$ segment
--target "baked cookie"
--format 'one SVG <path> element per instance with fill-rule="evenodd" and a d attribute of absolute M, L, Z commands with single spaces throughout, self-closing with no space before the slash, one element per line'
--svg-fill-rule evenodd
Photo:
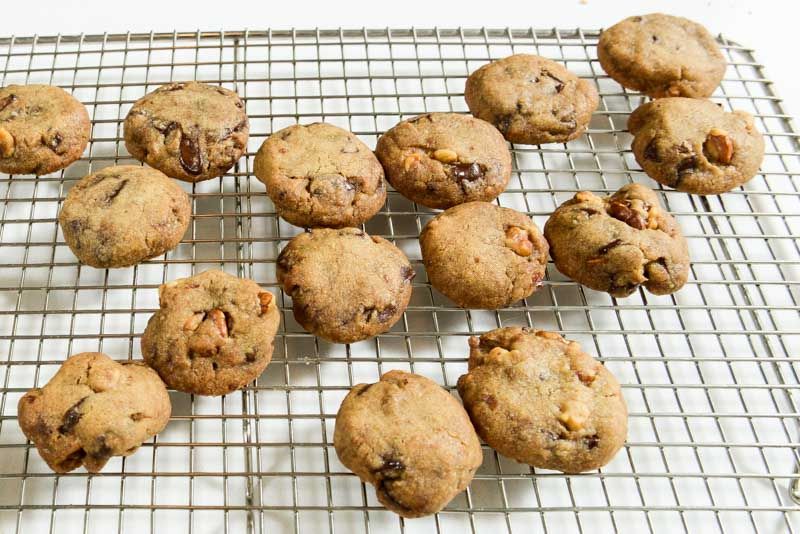
<path fill-rule="evenodd" d="M 192 81 L 170 83 L 162 86 L 138 100 L 129 111 L 124 123 L 124 135 L 126 147 L 133 157 L 161 171 L 169 176 L 189 182 L 197 182 L 221 176 L 237 162 L 246 149 L 249 133 L 249 125 L 244 104 L 236 93 L 225 88 Z"/>
<path fill-rule="evenodd" d="M 21 398 L 18 405 L 19 424 L 26 437 L 34 443 L 43 459 L 56 473 L 66 473 L 84 465 L 89 472 L 95 473 L 101 470 L 112 456 L 127 456 L 135 452 L 141 444 L 165 428 L 171 413 L 171 405 L 167 389 L 156 373 L 142 362 L 127 361 L 119 363 L 101 353 L 80 353 L 67 359 L 52 379 L 42 388 L 32 389 Z"/>
<path fill-rule="evenodd" d="M 444 209 L 470 201 L 491 201 L 503 192 L 510 178 L 512 167 L 511 156 L 506 143 L 502 136 L 491 124 L 467 115 L 452 113 L 431 113 L 401 122 L 381 136 L 377 143 L 376 154 L 386 172 L 388 180 L 396 190 L 414 202 L 431 208 Z"/>
<path fill-rule="evenodd" d="M 304 227 L 339 227 L 357 226 L 367 221 L 379 211 L 386 199 L 386 188 L 383 169 L 372 151 L 352 133 L 327 123 L 314 123 L 307 125 L 294 125 L 274 133 L 262 145 L 255 157 L 254 171 L 259 180 L 264 183 L 279 215 L 293 225 Z"/>
<path fill-rule="evenodd" d="M 478 337 L 470 338 L 469 372 L 458 379 L 458 390 L 477 432 L 486 443 L 504 455 L 535 467 L 575 473 L 596 469 L 608 463 L 625 442 L 627 431 L 627 408 L 618 381 L 603 365 L 581 350 L 579 343 L 566 340 L 557 333 L 513 327 L 496 329 Z"/>
<path fill-rule="evenodd" d="M 726 112 L 719 105 L 707 100 L 674 97 L 655 100 L 639 107 L 631 115 L 628 121 L 628 129 L 635 136 L 631 146 L 637 161 L 649 176 L 660 183 L 684 192 L 699 194 L 716 194 L 728 191 L 743 184 L 756 174 L 763 159 L 765 141 L 754 125 L 753 117 L 745 111 Z"/>
<path fill-rule="evenodd" d="M 294 237 L 278 256 L 276 269 L 278 280 L 287 295 L 291 296 L 295 320 L 306 330 L 329 341 L 339 343 L 353 343 L 387 331 L 400 319 L 409 302 L 412 292 L 411 281 L 416 275 L 404 253 L 385 239 L 368 235 L 358 228 L 314 229 Z"/>
<path fill-rule="evenodd" d="M 629 17 L 602 32 L 597 47 L 598 58 L 602 67 L 609 76 L 625 87 L 642 92 L 652 97 L 682 96 L 697 98 L 710 96 L 722 80 L 726 67 L 726 61 L 714 39 L 704 27 L 685 18 L 657 13 L 641 16 Z"/>
<path fill-rule="evenodd" d="M 90 137 L 91 123 L 85 106 L 61 88 L 47 85 L 11 85 L 0 89 L 0 172 L 11 174 L 29 174 L 44 175 L 64 168 L 81 157 Z"/>
<path fill-rule="evenodd" d="M 530 295 L 540 286 L 545 273 L 549 247 L 541 232 L 529 217 L 517 211 L 485 202 L 469 202 L 449 209 L 429 221 L 419 237 L 423 260 L 431 285 L 463 308 L 497 309 L 502 308 Z"/>
<path fill-rule="evenodd" d="M 241 388 L 259 376 L 271 360 L 274 340 L 280 321 L 280 314 L 272 294 L 262 289 L 252 280 L 238 278 L 218 270 L 210 270 L 195 276 L 178 280 L 162 285 L 159 290 L 160 309 L 149 320 L 141 341 L 142 353 L 146 362 L 157 371 L 168 386 L 183 392 L 205 395 L 223 395 Z"/>
<path fill-rule="evenodd" d="M 536 144 L 564 142 L 577 138 L 587 129 L 592 113 L 598 107 L 599 99 L 597 90 L 591 82 L 579 78 L 559 63 L 536 55 L 518 54 L 484 65 L 470 75 L 466 82 L 465 97 L 468 106 L 473 115 L 495 125 L 507 140 L 515 143 Z"/>
<path fill-rule="evenodd" d="M 179 185 L 157 170 L 139 166 L 114 166 L 105 168 L 78 181 L 68 193 L 59 216 L 59 222 L 67 244 L 82 263 L 99 268 L 111 268 L 131 266 L 164 253 L 177 245 L 187 230 L 191 215 L 191 204 L 188 196 Z"/>
<path fill-rule="evenodd" d="M 389 509 L 406 518 L 420 517 L 438 512 L 467 487 L 482 462 L 482 452 L 479 440 L 461 404 L 445 390 L 429 379 L 419 375 L 393 370 L 382 375 L 378 383 L 356 385 L 343 401 L 337 415 L 334 434 L 334 446 L 340 461 L 363 481 L 374 485 L 378 500 Z"/>
<path fill-rule="evenodd" d="M 686 283 L 689 271 L 688 247 L 678 225 L 672 216 L 661 207 L 656 194 L 646 187 L 638 184 L 628 184 L 609 197 L 599 197 L 587 191 L 578 192 L 574 197 L 557 208 L 545 225 L 544 234 L 550 245 L 550 254 L 560 272 L 578 282 L 595 290 L 608 292 L 615 297 L 629 297 L 641 284 L 655 295 L 674 293 Z"/>

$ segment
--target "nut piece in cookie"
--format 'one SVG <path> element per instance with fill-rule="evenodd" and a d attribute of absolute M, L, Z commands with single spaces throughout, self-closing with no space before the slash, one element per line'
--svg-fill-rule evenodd
<path fill-rule="evenodd" d="M 449 209 L 430 220 L 419 237 L 423 260 L 431 285 L 463 308 L 497 309 L 502 308 L 530 295 L 541 286 L 545 273 L 549 247 L 541 232 L 529 217 L 517 211 L 486 202 L 469 202 Z"/>
<path fill-rule="evenodd" d="M 411 281 L 416 275 L 404 253 L 384 238 L 366 235 L 362 230 L 353 228 L 331 229 L 319 228 L 295 236 L 281 252 L 277 260 L 277 277 L 285 293 L 292 298 L 294 317 L 304 329 L 326 340 L 337 343 L 351 343 L 363 340 L 387 331 L 401 318 L 409 302 L 412 291 Z"/>
<path fill-rule="evenodd" d="M 337 228 L 361 225 L 377 213 L 386 201 L 386 187 L 383 169 L 372 151 L 352 133 L 327 123 L 315 123 L 307 125 L 294 125 L 274 133 L 264 142 L 255 157 L 254 173 L 265 185 L 279 215 L 293 225 L 304 227 L 328 227 Z"/>
<path fill-rule="evenodd" d="M 206 395 L 223 395 L 241 388 L 259 376 L 271 360 L 275 335 L 280 321 L 280 313 L 272 295 L 251 280 L 238 278 L 217 270 L 210 270 L 195 276 L 178 280 L 162 285 L 159 291 L 160 309 L 149 320 L 141 341 L 143 358 L 155 370 L 169 386 L 183 392 Z"/>
<path fill-rule="evenodd" d="M 577 343 L 568 341 L 556 333 L 513 327 L 493 330 L 481 336 L 470 338 L 469 372 L 458 379 L 458 390 L 477 432 L 484 441 L 503 455 L 536 467 L 575 473 L 596 469 L 608 463 L 623 445 L 627 434 L 627 408 L 618 381 L 603 365 L 584 352 Z"/>
<path fill-rule="evenodd" d="M 82 263 L 99 268 L 127 267 L 160 255 L 174 248 L 180 242 L 188 227 L 191 215 L 191 204 L 188 196 L 178 184 L 157 170 L 139 166 L 111 166 L 83 178 L 70 189 L 59 215 L 59 223 L 67 244 Z"/>
<path fill-rule="evenodd" d="M 684 192 L 699 194 L 719 194 L 739 186 L 751 179 L 758 171 L 764 156 L 764 139 L 756 128 L 752 116 L 744 111 L 727 112 L 720 106 L 708 100 L 676 97 L 659 99 L 642 105 L 633 112 L 628 121 L 628 128 L 633 135 L 632 149 L 637 161 L 651 178 L 662 184 Z"/>
<path fill-rule="evenodd" d="M 687 243 L 673 217 L 660 206 L 657 195 L 647 187 L 637 184 L 628 184 L 609 197 L 599 197 L 587 191 L 582 191 L 556 209 L 545 225 L 544 234 L 550 245 L 550 253 L 558 270 L 578 282 L 598 291 L 605 291 L 616 297 L 625 297 L 632 294 L 640 284 L 656 295 L 673 293 L 682 287 L 688 278 L 689 264 Z"/>
<path fill-rule="evenodd" d="M 474 116 L 489 122 L 499 129 L 506 139 L 515 143 L 536 144 L 566 142 L 579 137 L 587 128 L 592 114 L 599 104 L 598 91 L 591 82 L 579 78 L 557 62 L 536 55 L 518 54 L 484 65 L 470 75 L 466 82 L 465 97 L 468 107 Z"/>
<path fill-rule="evenodd" d="M 401 122 L 389 130 L 377 141 L 376 154 L 386 171 L 388 180 L 396 190 L 411 200 L 428 207 L 444 209 L 470 201 L 491 201 L 503 192 L 510 178 L 512 167 L 511 156 L 503 136 L 489 123 L 471 116 L 454 113 L 430 113 Z"/>
<path fill-rule="evenodd" d="M 340 461 L 363 481 L 374 485 L 378 499 L 387 508 L 406 518 L 420 517 L 438 512 L 469 484 L 482 461 L 482 453 L 480 443 L 465 411 L 456 399 L 433 381 L 422 376 L 396 370 L 385 373 L 376 384 L 357 384 L 343 401 L 337 415 L 334 434 L 334 446 Z"/>
<path fill-rule="evenodd" d="M 726 66 L 726 61 L 715 40 L 703 26 L 685 18 L 656 13 L 647 15 L 629 17 L 603 31 L 598 42 L 597 51 L 599 61 L 606 73 L 623 86 L 642 92 L 652 97 L 682 96 L 696 98 L 702 98 L 711 95 L 722 80 Z"/>
<path fill-rule="evenodd" d="M 117 362 L 102 353 L 80 353 L 67 359 L 53 378 L 43 387 L 30 390 L 20 400 L 18 406 L 19 424 L 24 433 L 36 446 L 41 456 L 54 471 L 64 474 L 83 465 L 91 473 L 99 472 L 112 456 L 127 456 L 135 452 L 142 443 L 165 428 L 171 413 L 171 405 L 167 389 L 156 373 L 141 362 Z"/>
<path fill-rule="evenodd" d="M 249 125 L 244 104 L 236 93 L 222 87 L 191 81 L 170 83 L 162 86 L 138 100 L 129 111 L 124 123 L 124 135 L 126 147 L 133 157 L 161 171 L 171 177 L 190 182 L 197 182 L 221 176 L 236 163 L 245 151 L 249 135 Z"/>

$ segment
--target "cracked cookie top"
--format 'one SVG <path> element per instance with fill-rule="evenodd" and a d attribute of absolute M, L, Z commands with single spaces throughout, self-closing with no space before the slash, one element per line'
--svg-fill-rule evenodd
<path fill-rule="evenodd" d="M 420 375 L 394 370 L 384 374 L 377 383 L 355 385 L 343 401 L 337 414 L 334 435 L 334 446 L 340 461 L 363 481 L 373 484 L 379 501 L 389 509 L 406 518 L 420 517 L 438 512 L 469 484 L 483 459 L 480 443 L 465 411 L 456 399 L 433 381 Z"/>
<path fill-rule="evenodd" d="M 609 197 L 599 197 L 587 191 L 578 192 L 574 197 L 557 208 L 545 225 L 544 234 L 550 245 L 550 253 L 558 270 L 578 282 L 593 289 L 607 292 L 616 297 L 627 297 L 641 284 L 652 293 L 659 295 L 675 292 L 685 284 L 689 271 L 688 246 L 674 218 L 660 206 L 657 195 L 650 189 L 639 184 L 628 184 Z"/>
<path fill-rule="evenodd" d="M 160 308 L 149 320 L 141 341 L 143 357 L 148 364 L 156 370 L 168 386 L 183 392 L 207 395 L 223 395 L 241 388 L 259 376 L 271 360 L 275 335 L 280 321 L 280 313 L 272 294 L 264 290 L 251 280 L 238 278 L 218 270 L 210 270 L 195 276 L 178 280 L 162 285 L 159 290 Z"/>
<path fill-rule="evenodd" d="M 32 389 L 20 399 L 18 407 L 19 424 L 25 434 L 36 446 L 41 456 L 54 471 L 64 474 L 83 465 L 91 473 L 100 471 L 112 456 L 127 456 L 136 451 L 140 445 L 165 427 L 171 414 L 171 405 L 167 389 L 154 371 L 141 362 L 117 362 L 102 353 L 80 353 L 67 359 L 52 379 L 42 388 Z"/>
<path fill-rule="evenodd" d="M 413 201 L 428 207 L 444 209 L 469 201 L 491 201 L 504 191 L 511 174 L 511 156 L 505 141 L 497 129 L 485 121 L 466 115 L 454 113 L 431 113 L 401 122 L 385 133 L 377 143 L 376 154 L 386 171 L 388 180 L 401 194 Z"/>
<path fill-rule="evenodd" d="M 60 88 L 46 85 L 10 85 L 0 88 L 0 172 L 11 174 L 30 174 L 43 175 L 62 169 L 80 158 L 90 138 L 91 124 L 86 108 L 76 99 Z"/>
<path fill-rule="evenodd" d="M 400 319 L 409 302 L 412 291 L 411 281 L 416 274 L 403 252 L 385 239 L 368 235 L 358 228 L 312 229 L 293 238 L 281 252 L 277 260 L 277 277 L 286 294 L 291 296 L 295 320 L 306 330 L 329 341 L 340 343 L 353 343 L 387 331 Z"/>
<path fill-rule="evenodd" d="M 292 224 L 303 227 L 328 227 L 337 228 L 360 225 L 376 214 L 384 204 L 386 197 L 386 188 L 383 168 L 371 150 L 352 133 L 327 123 L 314 123 L 307 125 L 294 125 L 274 133 L 262 145 L 255 158 L 254 173 L 265 185 L 279 215 Z"/>
<path fill-rule="evenodd" d="M 493 330 L 481 336 L 470 338 L 469 372 L 458 380 L 458 391 L 478 433 L 484 441 L 503 455 L 536 467 L 575 473 L 599 468 L 609 462 L 624 443 L 627 433 L 627 409 L 618 380 L 600 363 L 582 351 L 578 343 L 566 340 L 557 333 L 513 327 Z"/>

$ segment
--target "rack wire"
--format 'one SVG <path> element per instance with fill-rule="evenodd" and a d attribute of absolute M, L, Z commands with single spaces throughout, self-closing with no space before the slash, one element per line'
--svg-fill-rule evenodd
<path fill-rule="evenodd" d="M 662 189 L 639 170 L 631 154 L 625 119 L 644 100 L 606 77 L 596 60 L 597 31 L 575 29 L 338 29 L 0 38 L 0 84 L 49 83 L 64 87 L 87 105 L 93 121 L 93 136 L 85 157 L 62 172 L 42 177 L 0 176 L 0 532 L 168 532 L 373 533 L 396 532 L 797 532 L 800 492 L 798 415 L 800 259 L 799 139 L 751 50 L 719 37 L 730 66 L 714 100 L 729 108 L 750 111 L 765 134 L 767 150 L 761 173 L 742 188 L 720 196 L 699 197 Z M 688 237 L 692 261 L 691 279 L 679 293 L 660 297 L 643 292 L 618 300 L 567 281 L 550 263 L 544 287 L 517 306 L 494 312 L 460 310 L 429 286 L 420 259 L 417 235 L 434 213 L 390 191 L 386 206 L 364 229 L 390 239 L 408 254 L 417 271 L 411 306 L 390 333 L 350 346 L 329 344 L 304 332 L 292 317 L 290 302 L 275 282 L 275 258 L 283 245 L 301 230 L 278 219 L 262 185 L 251 174 L 254 153 L 269 133 L 295 122 L 328 121 L 353 131 L 369 144 L 399 120 L 428 111 L 467 111 L 462 95 L 465 77 L 483 63 L 516 52 L 531 52 L 555 59 L 598 85 L 602 100 L 585 136 L 566 145 L 513 146 L 514 174 L 499 203 L 529 213 L 541 227 L 554 208 L 582 188 L 607 193 L 633 180 L 655 188 Z M 405 522 L 378 505 L 373 492 L 339 463 L 332 446 L 332 430 L 339 403 L 353 384 L 375 381 L 381 373 L 396 367 L 424 374 L 450 389 L 466 368 L 467 336 L 505 325 L 527 325 L 561 332 L 601 359 L 619 377 L 631 412 L 628 445 L 603 470 L 574 476 L 522 466 L 485 448 L 484 462 L 470 488 L 436 516 Z M 111 460 L 100 476 L 82 470 L 56 477 L 17 427 L 16 403 L 25 390 L 45 383 L 69 354 L 97 349 L 119 359 L 140 358 L 139 337 L 157 302 L 157 285 L 213 267 L 254 279 L 278 295 L 284 319 L 268 371 L 244 390 L 218 399 L 171 393 L 174 414 L 167 429 L 129 458 Z M 105 271 L 80 265 L 64 243 L 55 219 L 68 188 L 81 176 L 114 163 L 134 163 L 121 143 L 122 121 L 134 101 L 164 82 L 194 78 L 235 89 L 245 100 L 252 127 L 247 155 L 224 177 L 190 186 L 195 217 L 178 249 L 133 268 Z"/>

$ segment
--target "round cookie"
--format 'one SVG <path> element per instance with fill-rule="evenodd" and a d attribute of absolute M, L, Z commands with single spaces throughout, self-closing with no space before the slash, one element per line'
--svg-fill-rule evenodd
<path fill-rule="evenodd" d="M 449 209 L 429 221 L 419 237 L 423 260 L 431 285 L 463 308 L 497 309 L 502 308 L 530 295 L 540 286 L 545 274 L 549 246 L 538 228 L 528 216 L 514 210 L 485 202 L 470 202 Z"/>
<path fill-rule="evenodd" d="M 490 123 L 467 115 L 452 113 L 431 113 L 401 122 L 381 136 L 377 143 L 376 154 L 387 173 L 387 179 L 397 191 L 416 203 L 432 208 L 444 209 L 470 201 L 491 201 L 503 192 L 510 178 L 512 167 L 511 156 L 504 138 Z"/>
<path fill-rule="evenodd" d="M 275 335 L 280 321 L 280 314 L 272 294 L 262 289 L 252 280 L 238 278 L 218 270 L 210 270 L 195 276 L 178 280 L 162 285 L 159 290 L 160 309 L 149 320 L 141 341 L 142 353 L 146 362 L 157 371 L 168 386 L 183 392 L 205 395 L 223 395 L 241 388 L 259 376 L 271 360 Z"/>
<path fill-rule="evenodd" d="M 578 192 L 574 197 L 557 208 L 545 225 L 544 234 L 550 245 L 550 254 L 560 272 L 578 282 L 595 290 L 608 292 L 615 297 L 629 297 L 641 284 L 655 295 L 674 293 L 686 283 L 689 271 L 688 246 L 674 218 L 661 207 L 656 194 L 647 187 L 637 184 L 628 184 L 609 197 L 599 197 L 587 191 Z"/>
<path fill-rule="evenodd" d="M 412 292 L 411 281 L 416 274 L 403 252 L 385 239 L 368 235 L 358 228 L 315 229 L 294 237 L 277 257 L 277 277 L 286 294 L 292 297 L 294 317 L 300 325 L 308 331 L 328 341 L 339 343 L 353 343 L 388 331 L 401 317 L 409 302 Z"/>
<path fill-rule="evenodd" d="M 642 92 L 654 98 L 671 96 L 706 97 L 712 94 L 723 78 L 727 63 L 714 39 L 704 27 L 686 18 L 657 13 L 646 15 L 629 17 L 602 32 L 597 47 L 598 58 L 602 67 L 609 76 L 625 87 Z"/>
<path fill-rule="evenodd" d="M 355 385 L 343 401 L 337 415 L 334 434 L 334 446 L 340 461 L 363 481 L 374 485 L 378 500 L 389 509 L 406 518 L 420 517 L 438 512 L 468 486 L 483 458 L 480 443 L 465 411 L 455 398 L 434 382 L 420 375 L 395 370 L 383 374 L 377 383 Z"/>
<path fill-rule="evenodd" d="M 24 433 L 36 446 L 42 458 L 56 473 L 66 473 L 83 465 L 91 474 L 100 471 L 112 456 L 127 456 L 135 452 L 141 444 L 165 428 L 171 413 L 171 405 L 167 389 L 156 373 L 142 362 L 127 361 L 119 363 L 101 353 L 80 353 L 67 359 L 55 375 L 44 387 L 30 390 L 19 400 L 18 409 L 19 424 Z"/>
<path fill-rule="evenodd" d="M 628 129 L 633 134 L 632 149 L 637 161 L 649 176 L 660 183 L 684 192 L 707 195 L 723 193 L 741 185 L 752 178 L 758 171 L 764 155 L 764 139 L 757 130 L 751 115 L 743 111 L 726 112 L 719 105 L 707 100 L 674 97 L 659 99 L 642 105 L 633 112 L 628 121 Z"/>
<path fill-rule="evenodd" d="M 11 174 L 29 174 L 44 175 L 64 168 L 81 157 L 90 137 L 91 123 L 85 106 L 61 88 L 47 85 L 11 85 L 0 89 L 0 172 Z"/>
<path fill-rule="evenodd" d="M 591 82 L 579 78 L 557 62 L 536 55 L 518 54 L 484 65 L 470 75 L 466 82 L 465 97 L 468 106 L 473 115 L 495 125 L 507 140 L 515 143 L 536 144 L 564 142 L 577 138 L 587 129 L 592 114 L 599 104 L 598 91 Z"/>
<path fill-rule="evenodd" d="M 327 123 L 315 123 L 307 125 L 294 125 L 274 133 L 262 145 L 255 157 L 254 173 L 265 185 L 279 215 L 293 225 L 304 227 L 328 227 L 337 228 L 361 225 L 377 213 L 386 201 L 386 188 L 383 169 L 372 151 L 352 133 Z"/>
<path fill-rule="evenodd" d="M 221 176 L 236 163 L 245 151 L 249 134 L 249 125 L 244 104 L 236 93 L 225 88 L 192 81 L 170 83 L 162 86 L 138 100 L 129 111 L 124 123 L 124 135 L 126 147 L 133 157 L 161 171 L 171 177 L 190 182 L 197 182 Z"/>
<path fill-rule="evenodd" d="M 627 434 L 627 408 L 618 381 L 603 365 L 581 350 L 578 343 L 566 340 L 557 333 L 513 327 L 496 329 L 479 337 L 470 338 L 469 372 L 458 379 L 458 390 L 477 432 L 486 443 L 504 455 L 535 467 L 575 473 L 596 469 L 608 463 L 623 445 Z"/>
<path fill-rule="evenodd" d="M 59 223 L 67 244 L 82 263 L 99 268 L 111 268 L 131 266 L 164 253 L 177 245 L 185 233 L 191 218 L 191 204 L 188 196 L 179 185 L 157 170 L 139 166 L 112 166 L 89 175 L 77 182 L 68 193 L 59 216 Z"/>

